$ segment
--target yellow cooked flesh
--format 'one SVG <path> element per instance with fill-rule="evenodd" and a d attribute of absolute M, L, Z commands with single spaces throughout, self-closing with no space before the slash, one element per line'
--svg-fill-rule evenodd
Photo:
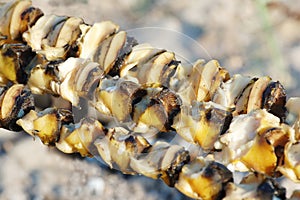
<path fill-rule="evenodd" d="M 47 114 L 34 120 L 33 125 L 37 135 L 40 137 L 43 143 L 48 144 L 52 141 L 54 140 L 55 142 L 57 135 L 58 123 L 55 114 Z"/>
<path fill-rule="evenodd" d="M 277 159 L 276 155 L 274 151 L 274 147 L 267 143 L 267 141 L 262 137 L 256 137 L 255 142 L 248 152 L 241 158 L 242 162 L 244 162 L 250 169 L 254 169 L 255 171 L 268 174 L 272 174 L 272 171 L 273 173 L 275 166 L 276 168 Z"/>

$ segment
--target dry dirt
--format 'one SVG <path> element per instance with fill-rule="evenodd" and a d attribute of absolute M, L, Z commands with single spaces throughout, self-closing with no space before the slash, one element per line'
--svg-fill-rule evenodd
<path fill-rule="evenodd" d="M 288 96 L 300 96 L 300 2 L 296 0 L 277 1 L 257 0 L 235 0 L 231 1 L 215 0 L 190 1 L 174 0 L 100 0 L 33 0 L 34 5 L 38 6 L 46 13 L 55 13 L 61 15 L 73 15 L 82 17 L 86 22 L 91 23 L 104 20 L 111 20 L 120 25 L 121 29 L 126 30 L 142 42 L 147 41 L 157 47 L 167 48 L 177 53 L 179 58 L 187 62 L 194 62 L 197 58 L 212 59 L 218 59 L 222 66 L 226 67 L 232 73 L 241 73 L 253 76 L 269 75 L 276 80 L 280 80 L 287 88 Z M 174 199 L 188 199 L 175 190 L 166 186 L 161 182 L 142 177 L 125 176 L 104 167 L 97 160 L 89 159 L 82 159 L 77 156 L 67 156 L 47 147 L 43 146 L 39 140 L 34 140 L 23 133 L 13 133 L 5 131 L 0 131 L 0 199 L 22 200 L 29 199 L 35 200 L 46 199 L 131 199 L 139 200 Z M 269 6 L 265 7 L 267 1 Z"/>

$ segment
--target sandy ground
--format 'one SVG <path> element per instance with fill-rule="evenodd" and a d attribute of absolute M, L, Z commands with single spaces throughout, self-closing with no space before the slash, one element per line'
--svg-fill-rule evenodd
<path fill-rule="evenodd" d="M 118 24 L 141 42 L 148 42 L 157 47 L 166 48 L 175 52 L 178 58 L 192 64 L 197 58 L 212 59 L 218 59 L 222 66 L 226 67 L 232 73 L 241 73 L 253 76 L 269 75 L 276 80 L 280 80 L 286 87 L 289 96 L 300 96 L 300 31 L 299 27 L 300 23 L 300 2 L 296 0 L 277 1 L 249 0 L 235 0 L 231 1 L 213 0 L 196 1 L 168 0 L 125 0 L 33 0 L 34 5 L 38 6 L 46 13 L 55 13 L 61 15 L 70 15 L 79 16 L 89 23 L 105 20 L 111 20 Z M 84 159 L 74 156 L 67 156 L 43 146 L 39 141 L 20 133 L 1 131 L 0 136 L 0 199 L 22 200 L 29 199 L 35 200 L 46 199 L 141 199 L 145 200 L 168 199 L 188 199 L 175 190 L 166 186 L 161 182 L 142 177 L 125 176 L 101 166 L 98 161 L 91 159 Z M 260 2 L 271 2 L 268 8 L 262 6 Z"/>

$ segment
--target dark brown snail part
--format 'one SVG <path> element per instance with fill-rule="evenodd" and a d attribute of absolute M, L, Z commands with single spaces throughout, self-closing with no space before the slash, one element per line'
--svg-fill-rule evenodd
<path fill-rule="evenodd" d="M 0 73 L 1 79 L 2 84 L 6 84 L 9 81 L 16 83 L 20 83 L 23 84 L 27 83 L 28 77 L 28 75 L 26 71 L 26 68 L 35 57 L 36 55 L 31 49 L 29 46 L 21 43 L 17 43 L 19 44 L 5 44 L 0 47 Z"/>
<path fill-rule="evenodd" d="M 263 93 L 262 98 L 262 108 L 266 109 L 269 112 L 277 116 L 282 120 L 280 121 L 284 121 L 286 116 L 286 107 L 285 109 L 286 101 L 286 94 L 285 90 L 281 84 L 278 81 L 276 82 L 271 81 Z"/>
<path fill-rule="evenodd" d="M 176 115 L 180 112 L 180 108 L 182 104 L 182 102 L 179 96 L 175 93 L 168 89 L 163 89 L 162 91 L 158 93 L 156 98 L 163 104 L 164 108 L 164 109 L 167 113 L 168 118 L 166 123 L 165 126 L 166 130 L 170 130 L 173 123 L 173 120 Z"/>
<path fill-rule="evenodd" d="M 3 89 L 2 93 L 0 97 L 1 101 L 0 112 L 1 110 L 0 117 L 1 127 L 11 130 L 17 131 L 21 130 L 21 127 L 16 124 L 16 121 L 21 118 L 25 116 L 30 110 L 34 109 L 34 106 L 33 97 L 31 93 L 24 85 L 20 84 L 16 84 L 12 86 L 7 88 L 8 87 L 1 88 Z"/>

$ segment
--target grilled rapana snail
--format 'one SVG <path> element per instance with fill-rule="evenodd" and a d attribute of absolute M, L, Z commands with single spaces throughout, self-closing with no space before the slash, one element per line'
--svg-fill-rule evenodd
<path fill-rule="evenodd" d="M 79 153 L 83 156 L 99 156 L 109 167 L 118 169 L 125 174 L 139 174 L 156 179 L 160 178 L 168 185 L 176 188 L 187 196 L 198 199 L 259 199 L 286 198 L 285 190 L 276 182 L 279 177 L 286 177 L 296 182 L 300 182 L 299 129 L 299 99 L 293 98 L 286 103 L 286 95 L 283 86 L 269 77 L 248 77 L 237 74 L 232 76 L 215 60 L 207 62 L 200 60 L 191 66 L 183 66 L 176 58 L 174 53 L 161 49 L 157 49 L 148 44 L 138 44 L 136 40 L 130 37 L 115 24 L 109 21 L 102 22 L 91 25 L 76 17 L 49 15 L 44 16 L 41 10 L 32 6 L 30 0 L 16 0 L 1 7 L 0 42 L 0 122 L 2 128 L 13 130 L 21 129 L 33 136 L 39 137 L 44 144 L 54 146 L 66 153 Z M 41 111 L 34 107 L 34 94 L 51 94 L 66 100 L 73 106 L 80 106 L 80 102 L 85 100 L 91 108 L 96 110 L 100 117 L 85 116 L 76 123 L 72 111 L 61 108 L 48 108 Z M 237 172 L 248 173 L 241 182 L 234 177 Z M 297 190 L 292 196 L 297 197 Z"/>

